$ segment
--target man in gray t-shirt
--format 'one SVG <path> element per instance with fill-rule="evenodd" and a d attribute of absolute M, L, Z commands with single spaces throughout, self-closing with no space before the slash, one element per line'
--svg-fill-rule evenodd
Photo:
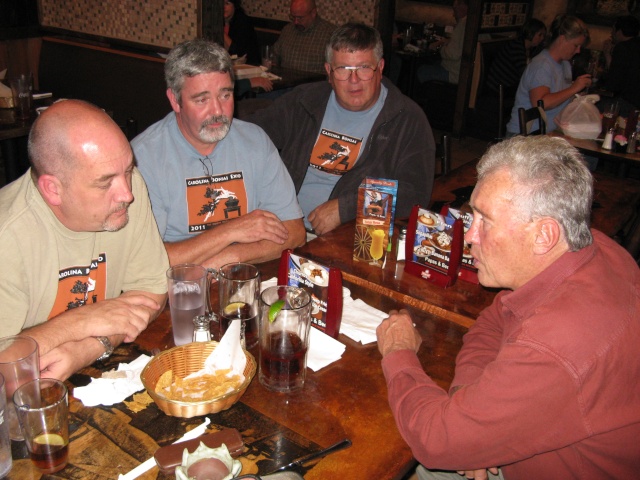
<path fill-rule="evenodd" d="M 207 40 L 193 40 L 181 44 L 170 51 L 165 66 L 167 93 L 173 111 L 133 140 L 132 145 L 140 170 L 147 184 L 154 214 L 172 264 L 193 263 L 215 268 L 230 262 L 260 262 L 278 257 L 283 249 L 296 247 L 304 243 L 305 233 L 293 183 L 274 145 L 261 128 L 232 118 L 234 109 L 232 67 L 228 53 L 220 46 Z"/>

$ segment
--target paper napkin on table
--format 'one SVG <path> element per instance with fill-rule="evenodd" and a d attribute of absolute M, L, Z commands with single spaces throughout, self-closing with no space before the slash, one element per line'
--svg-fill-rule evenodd
<path fill-rule="evenodd" d="M 360 341 L 363 345 L 377 341 L 376 333 L 376 329 L 383 319 L 387 318 L 388 314 L 377 309 L 367 304 L 363 301 L 359 299 L 354 299 L 347 295 L 343 299 L 343 305 L 342 318 L 340 332 L 356 341 Z"/>
<path fill-rule="evenodd" d="M 74 388 L 73 395 L 77 398 L 82 401 L 85 406 L 91 406 L 104 405 L 109 406 L 121 402 L 134 393 L 144 389 L 140 376 L 141 372 L 152 358 L 146 355 L 141 355 L 135 360 L 128 364 L 120 363 L 116 372 L 104 372 L 102 378 L 93 378 L 88 386 Z"/>
<path fill-rule="evenodd" d="M 324 333 L 316 328 L 312 327 L 310 331 L 309 340 L 309 348 L 307 354 L 307 366 L 315 372 L 334 362 L 340 359 L 345 349 L 345 345 Z M 261 290 L 277 285 L 277 280 L 275 277 L 261 282 Z"/>
<path fill-rule="evenodd" d="M 212 375 L 219 370 L 231 370 L 226 376 L 237 375 L 241 377 L 241 383 L 244 382 L 244 372 L 246 365 L 246 356 L 243 351 L 240 340 L 240 332 L 241 322 L 230 322 L 229 327 L 221 339 L 218 345 L 209 356 L 205 359 L 203 369 L 193 373 L 184 378 L 189 379 L 206 374 Z"/>

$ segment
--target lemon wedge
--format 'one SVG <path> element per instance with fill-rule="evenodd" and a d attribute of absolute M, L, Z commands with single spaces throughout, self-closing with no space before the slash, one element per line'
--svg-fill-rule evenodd
<path fill-rule="evenodd" d="M 52 433 L 45 433 L 47 434 L 42 434 L 34 438 L 34 442 L 39 444 L 46 445 L 64 446 L 65 442 L 62 436 Z"/>
<path fill-rule="evenodd" d="M 284 300 L 279 300 L 275 302 L 270 306 L 268 316 L 269 322 L 273 323 L 275 320 L 277 316 L 284 306 L 285 303 Z"/>
<path fill-rule="evenodd" d="M 224 312 L 226 315 L 230 315 L 236 312 L 237 312 L 241 309 L 247 304 L 243 302 L 234 302 L 229 304 L 224 308 Z"/>

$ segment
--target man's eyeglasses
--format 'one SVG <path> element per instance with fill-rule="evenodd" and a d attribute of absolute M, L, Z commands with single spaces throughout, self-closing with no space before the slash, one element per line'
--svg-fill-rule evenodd
<path fill-rule="evenodd" d="M 349 79 L 354 71 L 358 78 L 363 81 L 371 80 L 377 70 L 377 66 L 376 68 L 364 65 L 366 66 L 342 66 L 334 68 L 332 66 L 331 70 L 336 80 L 344 81 Z"/>

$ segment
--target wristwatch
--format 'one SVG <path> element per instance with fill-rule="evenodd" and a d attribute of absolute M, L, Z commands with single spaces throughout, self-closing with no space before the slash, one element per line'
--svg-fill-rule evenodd
<path fill-rule="evenodd" d="M 100 357 L 95 360 L 97 361 L 103 361 L 109 358 L 113 352 L 113 347 L 110 341 L 107 337 L 103 336 L 96 336 L 98 337 L 93 337 L 98 341 L 104 346 L 105 350 L 105 351 Z"/>

